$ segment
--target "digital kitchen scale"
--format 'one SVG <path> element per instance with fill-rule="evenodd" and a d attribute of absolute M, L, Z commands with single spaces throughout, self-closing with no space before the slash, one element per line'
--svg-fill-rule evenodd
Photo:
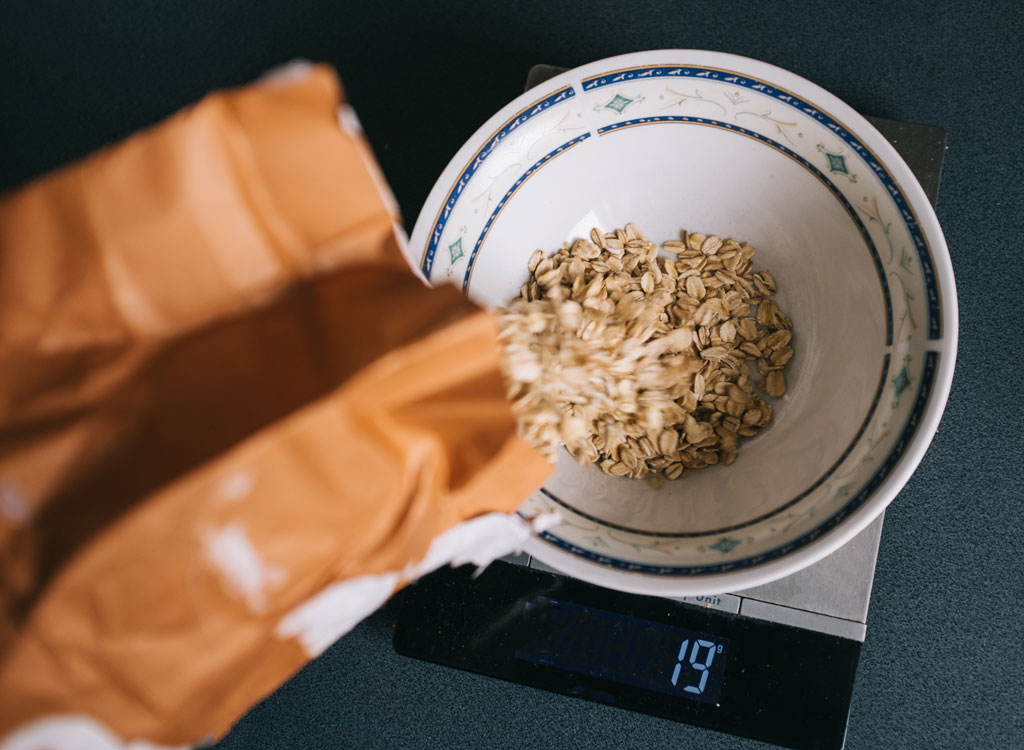
<path fill-rule="evenodd" d="M 437 571 L 408 589 L 394 636 L 394 649 L 403 655 L 792 748 L 840 750 L 844 744 L 857 662 L 866 633 L 867 614 L 883 518 L 879 518 L 844 547 L 812 566 L 771 584 L 735 593 L 675 600 L 621 593 L 568 578 L 523 554 L 494 563 L 476 578 L 470 568 Z M 934 204 L 938 191 L 945 135 L 937 128 L 868 117 L 902 154 Z M 536 65 L 530 72 L 527 89 L 564 69 Z"/>

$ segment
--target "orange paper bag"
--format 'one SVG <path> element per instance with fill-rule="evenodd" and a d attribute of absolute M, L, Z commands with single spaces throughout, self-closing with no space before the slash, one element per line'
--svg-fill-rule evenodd
<path fill-rule="evenodd" d="M 408 579 L 457 553 L 464 521 L 474 518 L 476 539 L 507 533 L 512 518 L 484 514 L 512 512 L 550 472 L 549 464 L 517 437 L 499 372 L 495 321 L 450 287 L 428 289 L 414 276 L 400 253 L 394 206 L 330 69 L 302 65 L 240 90 L 215 94 L 149 130 L 0 199 L 0 748 L 77 747 L 83 737 L 111 749 L 135 741 L 177 746 L 220 735 L 243 712 Z"/>

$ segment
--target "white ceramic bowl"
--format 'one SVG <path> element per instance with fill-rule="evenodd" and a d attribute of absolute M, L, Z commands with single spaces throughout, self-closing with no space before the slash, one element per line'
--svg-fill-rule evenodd
<path fill-rule="evenodd" d="M 735 464 L 700 470 L 656 490 L 643 481 L 609 477 L 564 455 L 552 480 L 522 507 L 522 514 L 557 509 L 563 522 L 531 541 L 527 551 L 554 568 L 591 582 L 628 591 L 680 596 L 740 590 L 788 575 L 837 549 L 877 517 L 910 478 L 937 427 L 949 391 L 956 353 L 957 313 L 953 273 L 943 235 L 929 201 L 906 164 L 880 133 L 838 98 L 793 73 L 750 59 L 707 51 L 665 50 L 617 56 L 568 71 L 523 94 L 489 119 L 458 152 L 438 180 L 418 219 L 408 247 L 411 260 L 432 283 L 455 282 L 482 304 L 499 307 L 512 299 L 527 276 L 526 260 L 537 247 L 552 251 L 595 226 L 610 230 L 632 220 L 655 242 L 677 238 L 681 228 L 736 237 L 756 246 L 755 267 L 771 269 L 778 283 L 777 301 L 793 320 L 795 355 L 787 370 L 788 393 L 776 403 L 774 421 L 761 435 L 743 442 Z"/>

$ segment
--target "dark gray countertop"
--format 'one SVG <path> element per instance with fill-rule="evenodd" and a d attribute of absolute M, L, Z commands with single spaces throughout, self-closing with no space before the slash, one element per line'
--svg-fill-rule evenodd
<path fill-rule="evenodd" d="M 948 148 L 937 212 L 945 231 L 957 276 L 961 321 L 959 361 L 946 416 L 922 465 L 886 515 L 847 748 L 1024 748 L 1024 559 L 1024 483 L 1021 478 L 1024 370 L 1021 366 L 1024 278 L 1021 261 L 1024 150 L 1021 145 L 1024 10 L 1017 1 L 990 4 L 822 2 L 799 4 L 477 2 L 348 4 L 329 0 L 222 2 L 43 3 L 13 0 L 0 7 L 1 187 L 13 185 L 153 122 L 217 86 L 241 83 L 292 57 L 330 60 L 338 67 L 410 226 L 436 175 L 473 129 L 520 91 L 527 71 L 536 61 L 570 65 L 642 48 L 687 47 L 716 49 L 752 56 L 792 70 L 827 88 L 863 113 L 939 126 L 947 131 Z M 389 648 L 397 607 L 393 602 L 353 631 L 248 715 L 220 745 L 224 748 L 445 748 L 520 747 L 753 748 L 760 744 L 401 658 Z"/>

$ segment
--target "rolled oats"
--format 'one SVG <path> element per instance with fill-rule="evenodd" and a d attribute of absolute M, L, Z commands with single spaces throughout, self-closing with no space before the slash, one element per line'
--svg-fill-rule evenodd
<path fill-rule="evenodd" d="M 500 316 L 504 373 L 521 435 L 553 460 L 560 443 L 580 463 L 594 463 L 610 475 L 639 478 L 658 471 L 667 479 L 677 479 L 689 471 L 735 460 L 740 437 L 754 436 L 770 422 L 773 407 L 755 391 L 752 367 L 763 377 L 760 388 L 772 398 L 785 394 L 784 368 L 793 357 L 791 322 L 770 297 L 776 292 L 776 281 L 767 271 L 751 272 L 754 248 L 749 244 L 695 232 L 661 244 L 670 257 L 659 257 L 659 248 L 632 223 L 611 232 L 595 230 L 549 256 L 539 249 L 528 258 L 529 279 Z"/>

